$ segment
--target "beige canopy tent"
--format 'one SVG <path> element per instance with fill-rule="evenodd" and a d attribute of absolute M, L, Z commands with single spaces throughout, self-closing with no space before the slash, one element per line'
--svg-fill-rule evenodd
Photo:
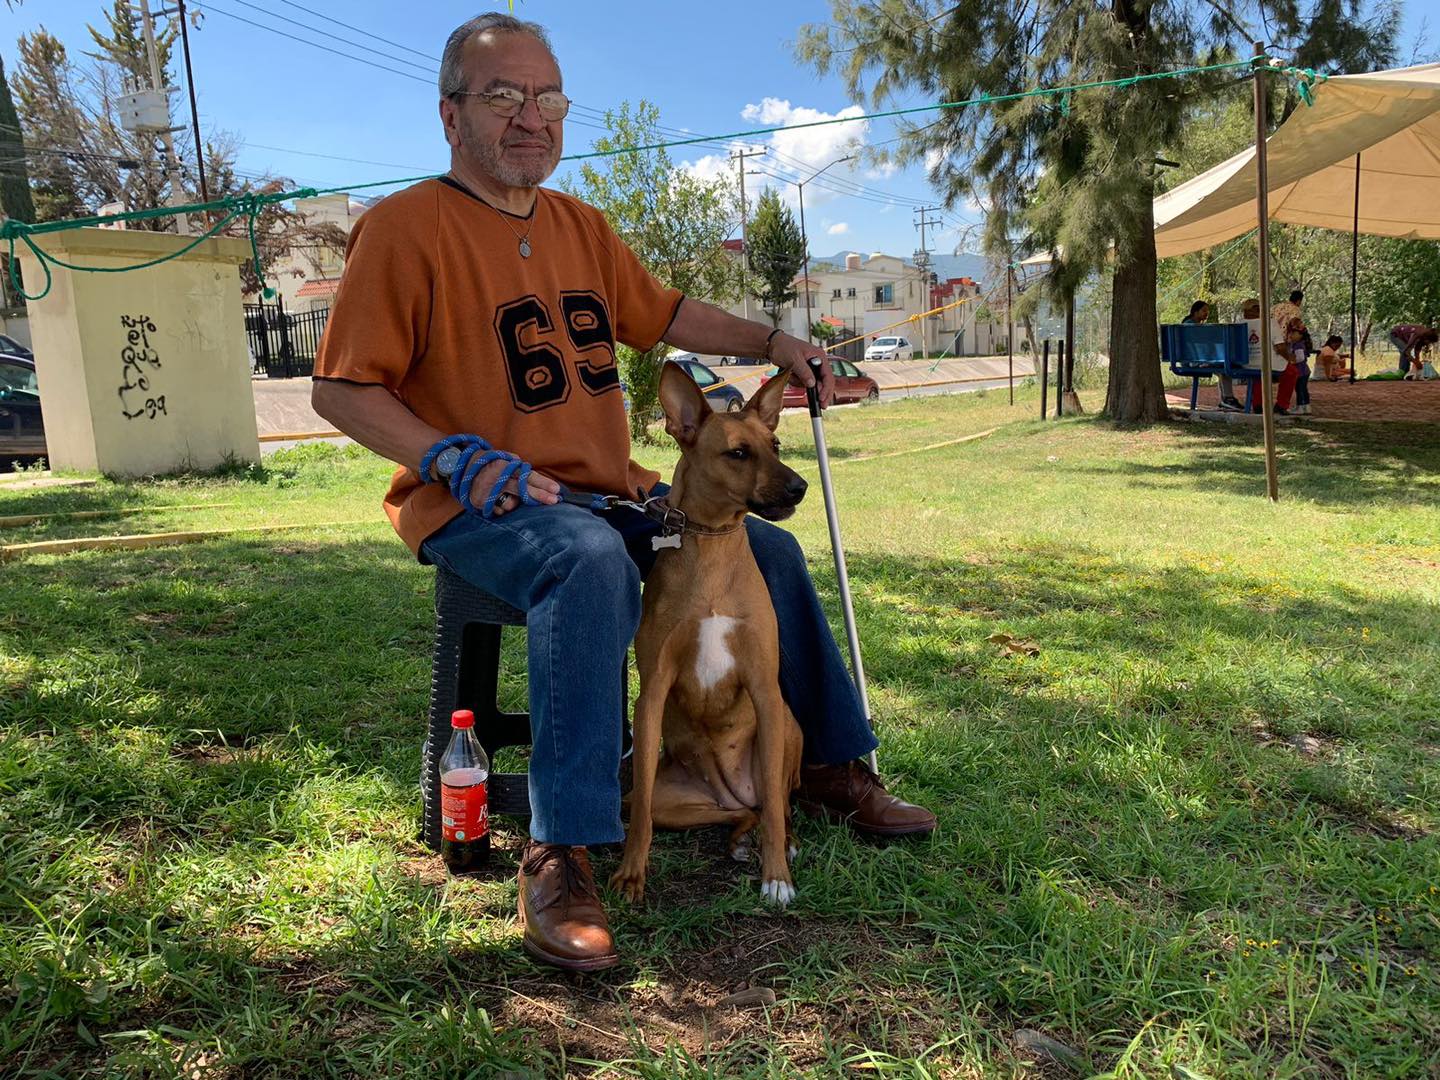
<path fill-rule="evenodd" d="M 1331 77 L 1313 85 L 1313 106 L 1301 104 L 1267 141 L 1269 218 L 1287 223 L 1393 237 L 1440 239 L 1440 64 L 1429 64 L 1368 74 Z M 1255 149 L 1251 147 L 1161 196 L 1154 203 L 1158 257 L 1176 256 L 1213 246 L 1248 232 L 1256 223 Z"/>

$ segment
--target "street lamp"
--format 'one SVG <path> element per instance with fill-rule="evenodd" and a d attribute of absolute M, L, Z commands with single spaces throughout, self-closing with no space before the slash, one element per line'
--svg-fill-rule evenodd
<path fill-rule="evenodd" d="M 835 159 L 802 181 L 796 181 L 799 202 L 800 222 L 804 252 L 804 271 L 806 303 L 806 321 L 807 341 L 813 344 L 811 305 L 811 296 L 808 259 L 808 237 L 806 233 L 803 200 L 803 186 L 814 180 L 834 165 L 854 159 L 854 154 Z"/>

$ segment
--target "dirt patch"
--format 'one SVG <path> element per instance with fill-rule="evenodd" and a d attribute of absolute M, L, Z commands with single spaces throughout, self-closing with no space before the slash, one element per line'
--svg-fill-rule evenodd
<path fill-rule="evenodd" d="M 206 744 L 175 748 L 171 751 L 173 756 L 200 767 L 220 766 L 234 764 L 240 761 L 255 758 L 254 752 L 244 747 L 224 744 Z"/>

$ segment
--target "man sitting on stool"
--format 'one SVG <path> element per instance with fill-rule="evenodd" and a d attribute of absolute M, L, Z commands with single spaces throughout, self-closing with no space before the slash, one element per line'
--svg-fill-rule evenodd
<path fill-rule="evenodd" d="M 635 511 L 600 512 L 561 500 L 561 488 L 634 498 L 637 490 L 664 491 L 658 476 L 633 462 L 615 355 L 617 339 L 643 351 L 662 340 L 686 351 L 761 358 L 813 386 L 806 362 L 827 354 L 804 341 L 681 295 L 656 281 L 595 208 L 541 185 L 559 162 L 569 100 L 543 27 L 495 12 L 462 24 L 448 39 L 441 63 L 439 113 L 451 153 L 449 174 L 393 194 L 361 216 L 350 237 L 345 269 L 316 366 L 314 409 L 355 440 L 399 464 L 383 505 L 397 531 L 421 562 L 434 562 L 527 614 L 530 709 L 533 741 L 529 770 L 532 839 L 521 858 L 518 898 L 528 952 L 556 966 L 591 971 L 618 961 L 585 846 L 620 842 L 621 673 L 640 619 L 640 582 L 653 563 L 657 524 Z M 889 795 L 878 777 L 858 761 L 877 746 L 812 584 L 803 553 L 791 533 L 751 516 L 745 525 L 779 620 L 782 691 L 805 736 L 800 796 L 870 836 L 892 837 L 933 831 L 935 815 Z M 834 390 L 830 363 L 822 364 L 822 401 Z"/>

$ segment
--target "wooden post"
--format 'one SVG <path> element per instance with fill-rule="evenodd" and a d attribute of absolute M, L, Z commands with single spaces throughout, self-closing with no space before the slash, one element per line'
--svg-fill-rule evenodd
<path fill-rule="evenodd" d="M 1357 152 L 1355 160 L 1354 198 L 1352 233 L 1352 281 L 1350 323 L 1351 333 L 1350 337 L 1351 357 L 1349 381 L 1353 384 L 1356 380 L 1356 362 L 1359 357 L 1357 307 L 1358 258 L 1358 219 L 1361 173 L 1361 154 Z"/>
<path fill-rule="evenodd" d="M 1067 357 L 1069 350 L 1067 341 L 1062 338 L 1057 343 L 1055 414 L 1057 419 L 1064 416 L 1063 403 Z"/>
<path fill-rule="evenodd" d="M 1013 265 L 1007 267 L 1007 350 L 1009 393 L 1009 404 L 1013 406 L 1014 402 L 1013 339 L 1014 328 L 1013 309 Z"/>
<path fill-rule="evenodd" d="M 1262 415 L 1267 495 L 1272 502 L 1278 501 L 1278 485 L 1273 404 L 1272 347 L 1271 341 L 1269 239 L 1268 225 L 1267 106 L 1266 61 L 1263 42 L 1255 42 L 1253 71 L 1254 105 L 1256 128 L 1256 181 L 1257 223 L 1259 254 L 1259 274 Z"/>
<path fill-rule="evenodd" d="M 1042 421 L 1047 420 L 1050 341 L 1049 337 L 1043 340 L 1041 367 L 1041 402 L 1040 417 Z"/>

